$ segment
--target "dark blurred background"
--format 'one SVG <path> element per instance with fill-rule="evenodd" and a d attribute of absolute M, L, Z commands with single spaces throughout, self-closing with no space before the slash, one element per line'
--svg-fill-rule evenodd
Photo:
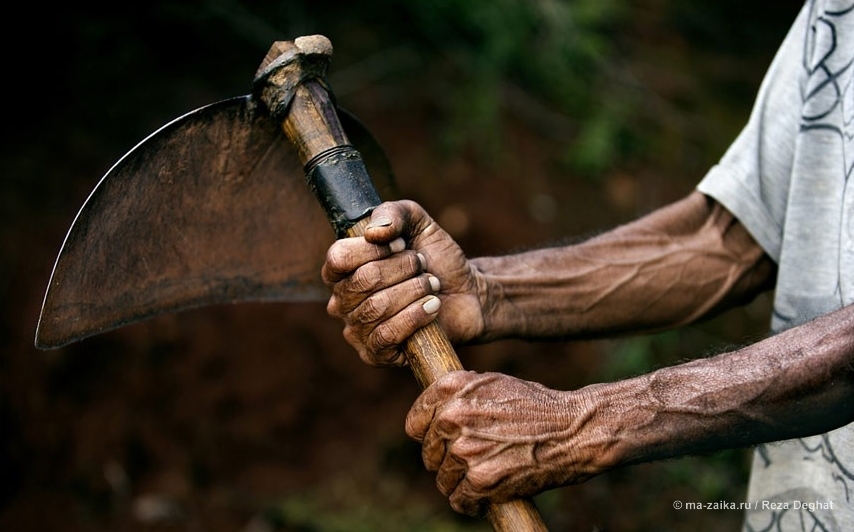
<path fill-rule="evenodd" d="M 4 131 L 0 165 L 0 530 L 382 531 L 389 530 L 488 530 L 486 522 L 455 516 L 421 467 L 419 447 L 403 435 L 403 418 L 419 390 L 406 370 L 375 370 L 362 365 L 341 337 L 341 324 L 326 315 L 323 303 L 229 305 L 161 317 L 46 353 L 32 348 L 39 309 L 53 262 L 73 217 L 99 178 L 124 153 L 165 122 L 202 105 L 249 91 L 255 70 L 273 41 L 320 32 L 336 46 L 330 81 L 340 104 L 357 114 L 384 144 L 404 195 L 420 202 L 456 236 L 469 254 L 499 253 L 591 234 L 629 220 L 688 193 L 731 142 L 745 122 L 764 71 L 797 12 L 801 1 L 600 0 L 357 2 L 178 0 L 137 4 L 19 3 L 17 15 L 5 17 Z M 542 514 L 552 530 L 735 530 L 741 520 L 738 511 L 674 511 L 672 501 L 740 501 L 744 494 L 749 452 L 740 450 L 629 468 L 537 497 Z M 764 333 L 769 302 L 762 297 L 747 308 L 678 332 L 598 342 L 527 343 L 511 341 L 459 350 L 469 369 L 503 371 L 565 390 L 625 376 L 744 343 Z"/>

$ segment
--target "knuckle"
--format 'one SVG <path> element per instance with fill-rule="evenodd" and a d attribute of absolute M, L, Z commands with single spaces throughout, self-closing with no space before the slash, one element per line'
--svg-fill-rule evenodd
<path fill-rule="evenodd" d="M 341 310 L 341 306 L 339 300 L 333 295 L 328 301 L 326 306 L 326 310 L 327 314 L 333 317 L 341 318 L 345 315 Z"/>
<path fill-rule="evenodd" d="M 375 352 L 386 350 L 393 347 L 396 347 L 398 343 L 397 335 L 393 327 L 386 324 L 381 324 L 375 328 L 371 336 L 371 340 L 370 345 Z"/>
<path fill-rule="evenodd" d="M 465 461 L 464 457 L 459 455 L 458 450 L 458 441 L 454 440 L 461 432 L 463 426 L 460 422 L 461 416 L 461 409 L 453 405 L 456 401 L 452 400 L 436 412 L 433 424 L 437 433 L 448 440 L 452 440 L 448 452 L 452 452 L 455 457 Z"/>
<path fill-rule="evenodd" d="M 466 479 L 473 492 L 477 493 L 481 493 L 490 488 L 496 483 L 493 475 L 485 471 L 481 468 L 473 468 L 468 470 L 466 477 Z"/>
<path fill-rule="evenodd" d="M 362 336 L 356 333 L 352 327 L 348 327 L 345 331 L 345 338 L 356 350 L 361 360 L 365 363 L 372 366 L 380 366 L 395 365 L 399 364 L 400 355 L 393 350 L 379 350 L 361 340 Z"/>
<path fill-rule="evenodd" d="M 436 386 L 443 393 L 447 395 L 456 394 L 459 390 L 463 390 L 469 381 L 476 373 L 472 371 L 454 371 L 443 376 L 436 382 Z M 456 415 L 462 410 L 463 406 L 459 401 L 453 401 L 448 404 L 448 408 L 455 409 L 451 412 Z"/>
<path fill-rule="evenodd" d="M 413 332 L 425 324 L 424 319 L 419 319 L 423 314 L 423 312 L 404 311 L 399 314 L 403 327 L 406 331 Z M 415 305 L 419 311 L 421 310 L 419 305 Z"/>
<path fill-rule="evenodd" d="M 369 292 L 375 289 L 382 278 L 382 273 L 379 267 L 373 263 L 367 263 L 356 270 L 352 275 L 350 279 L 350 286 L 355 291 L 363 293 Z"/>
<path fill-rule="evenodd" d="M 334 272 L 342 272 L 347 270 L 351 259 L 351 255 L 342 241 L 336 241 L 327 249 L 325 261 L 327 267 Z"/>
<path fill-rule="evenodd" d="M 386 314 L 391 304 L 389 297 L 384 293 L 377 293 L 365 300 L 356 310 L 357 314 L 356 318 L 359 322 L 366 323 L 373 323 L 386 316 Z"/>
<path fill-rule="evenodd" d="M 420 419 L 416 419 L 413 411 L 410 411 L 405 418 L 404 430 L 407 436 L 418 441 L 423 441 L 423 425 Z"/>
<path fill-rule="evenodd" d="M 456 427 L 458 425 L 457 420 L 465 418 L 465 409 L 460 399 L 456 398 L 452 398 L 447 401 L 444 407 L 442 408 L 439 420 L 444 428 Z"/>

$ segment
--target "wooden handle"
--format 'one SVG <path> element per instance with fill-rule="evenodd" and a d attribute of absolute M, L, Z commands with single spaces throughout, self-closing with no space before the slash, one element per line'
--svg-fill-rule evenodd
<path fill-rule="evenodd" d="M 303 77 L 298 64 L 296 68 L 282 69 L 282 77 L 292 76 L 299 79 L 277 82 L 293 91 L 285 116 L 279 115 L 284 132 L 297 149 L 302 163 L 309 166 L 327 154 L 340 154 L 340 148 L 349 146 L 349 141 L 338 119 L 337 112 L 325 87 L 319 79 Z M 409 365 L 423 390 L 448 372 L 464 369 L 443 330 L 435 322 L 415 332 L 405 343 L 404 350 Z M 487 517 L 496 532 L 548 532 L 532 500 L 522 499 L 489 506 Z M 340 197 L 340 191 L 333 191 L 332 196 L 339 196 L 333 201 L 319 197 L 336 229 L 340 233 L 339 217 L 346 220 L 349 213 L 341 214 L 353 205 L 331 206 L 328 203 L 348 203 L 349 199 Z M 307 44 L 316 50 L 315 56 L 331 55 L 331 46 L 325 40 L 312 38 Z M 345 228 L 345 235 L 361 237 L 368 222 L 368 215 Z M 368 181 L 371 192 L 351 202 L 359 204 L 359 210 L 366 201 L 379 198 Z M 292 54 L 294 45 L 286 42 L 278 48 L 274 47 L 265 62 L 273 61 L 275 53 L 283 49 Z M 334 171 L 330 173 L 321 172 L 324 178 L 346 178 L 346 172 L 336 176 Z M 283 106 L 264 101 L 270 108 Z M 352 161 L 348 160 L 347 168 L 352 170 Z M 331 183 L 329 188 L 336 189 L 336 183 Z"/>
<path fill-rule="evenodd" d="M 444 375 L 450 372 L 464 369 L 453 347 L 441 327 L 435 321 L 417 331 L 405 342 L 404 351 L 408 364 L 421 388 L 424 389 Z M 547 532 L 547 528 L 541 518 L 533 501 L 526 498 L 498 504 L 490 504 L 487 513 L 487 517 L 495 532 Z M 366 219 L 359 222 L 347 231 L 349 236 L 361 236 L 368 221 Z"/>

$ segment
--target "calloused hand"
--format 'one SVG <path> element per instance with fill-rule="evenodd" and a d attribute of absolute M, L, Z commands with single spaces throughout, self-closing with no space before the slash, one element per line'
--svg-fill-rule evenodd
<path fill-rule="evenodd" d="M 481 373 L 458 371 L 445 375 L 425 390 L 411 408 L 406 421 L 406 434 L 422 443 L 422 457 L 427 470 L 437 473 L 436 484 L 456 511 L 475 516 L 482 515 L 490 504 L 533 495 L 547 489 L 584 480 L 593 475 L 583 474 L 584 467 L 578 468 L 569 443 L 578 425 L 571 393 L 552 390 L 541 385 L 498 373 Z"/>
<path fill-rule="evenodd" d="M 404 200 L 384 203 L 374 210 L 363 237 L 339 239 L 329 249 L 321 273 L 323 281 L 333 291 L 327 306 L 328 313 L 345 321 L 344 337 L 358 352 L 362 360 L 371 365 L 403 365 L 406 361 L 399 346 L 417 330 L 437 318 L 451 341 L 457 343 L 472 339 L 483 331 L 483 314 L 475 271 L 456 242 L 416 202 Z"/>

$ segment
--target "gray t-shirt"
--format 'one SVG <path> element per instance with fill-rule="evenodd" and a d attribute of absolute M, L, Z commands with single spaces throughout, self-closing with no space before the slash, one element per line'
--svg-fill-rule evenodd
<path fill-rule="evenodd" d="M 851 0 L 808 0 L 777 53 L 762 84 L 748 124 L 718 164 L 710 170 L 697 189 L 721 202 L 742 222 L 779 267 L 771 328 L 776 333 L 854 302 L 854 181 L 849 180 L 854 164 L 854 6 Z M 744 526 L 744 531 L 854 531 L 854 423 L 825 434 L 759 446 L 754 454 Z"/>

